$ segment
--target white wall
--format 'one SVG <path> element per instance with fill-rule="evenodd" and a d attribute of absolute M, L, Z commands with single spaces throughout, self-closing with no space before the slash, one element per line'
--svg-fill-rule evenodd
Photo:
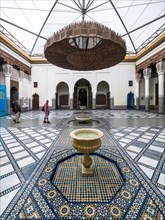
<path fill-rule="evenodd" d="M 135 63 L 131 62 L 124 62 L 126 63 L 121 63 L 113 67 L 107 69 L 96 71 L 87 71 L 89 72 L 81 71 L 73 71 L 64 69 L 54 66 L 50 64 L 33 64 L 32 67 L 31 90 L 31 96 L 36 93 L 39 95 L 39 105 L 42 106 L 47 98 L 51 107 L 52 105 L 52 98 L 55 98 L 56 89 L 57 85 L 61 82 L 66 82 L 69 87 L 69 93 L 71 97 L 73 96 L 74 86 L 78 80 L 83 78 L 89 81 L 92 87 L 93 97 L 96 93 L 97 85 L 100 81 L 105 81 L 109 84 L 111 95 L 111 97 L 114 97 L 114 104 L 118 106 L 127 106 L 127 95 L 131 90 L 134 94 L 135 76 Z M 128 86 L 128 81 L 133 80 L 133 86 L 131 87 Z M 33 87 L 34 82 L 38 82 L 38 88 Z"/>
<path fill-rule="evenodd" d="M 21 98 L 22 103 L 22 107 L 28 107 L 28 103 L 29 105 L 28 101 L 30 97 L 31 99 L 31 95 L 29 91 L 30 90 L 29 85 L 29 81 L 28 76 L 27 74 L 23 74 L 21 79 L 20 75 L 20 71 L 19 71 L 15 69 L 13 69 L 11 77 L 11 80 L 19 82 L 19 95 L 18 93 L 19 101 Z"/>

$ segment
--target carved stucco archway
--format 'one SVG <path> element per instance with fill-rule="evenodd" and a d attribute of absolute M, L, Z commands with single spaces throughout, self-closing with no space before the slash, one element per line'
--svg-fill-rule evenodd
<path fill-rule="evenodd" d="M 109 85 L 106 81 L 102 81 L 100 82 L 99 82 L 97 86 L 96 99 L 96 108 L 110 108 L 110 90 Z"/>
<path fill-rule="evenodd" d="M 73 108 L 76 109 L 79 107 L 78 104 L 79 99 L 81 99 L 80 102 L 81 100 L 81 105 L 85 105 L 87 109 L 92 109 L 92 90 L 91 85 L 89 81 L 83 78 L 80 79 L 76 82 L 74 86 L 73 101 Z M 83 96 L 84 94 L 84 98 Z"/>
<path fill-rule="evenodd" d="M 56 108 L 69 108 L 69 87 L 67 83 L 65 82 L 62 82 L 58 83 L 58 84 L 56 88 Z"/>

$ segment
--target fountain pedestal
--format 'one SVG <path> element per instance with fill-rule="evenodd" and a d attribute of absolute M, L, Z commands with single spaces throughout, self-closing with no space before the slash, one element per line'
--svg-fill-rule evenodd
<path fill-rule="evenodd" d="M 82 176 L 89 176 L 93 175 L 92 158 L 90 157 L 90 153 L 92 153 L 97 150 L 98 150 L 101 145 L 101 139 L 103 136 L 103 132 L 97 129 L 87 128 L 83 128 L 81 129 L 77 129 L 71 132 L 70 135 L 72 138 L 72 144 L 75 149 L 83 153 L 84 155 L 82 163 Z"/>
<path fill-rule="evenodd" d="M 82 110 L 82 113 L 78 116 L 76 118 L 77 121 L 82 122 L 90 122 L 92 119 L 92 117 L 88 115 L 85 114 L 84 111 L 86 108 L 86 106 L 80 106 L 80 110 Z"/>
<path fill-rule="evenodd" d="M 81 109 L 83 114 L 84 112 L 84 111 L 86 108 L 86 106 L 80 106 L 80 111 Z"/>
<path fill-rule="evenodd" d="M 89 154 L 84 154 L 83 160 L 82 163 L 83 161 L 82 168 L 82 176 L 92 176 L 93 174 L 93 168 L 92 163 L 93 161 Z"/>

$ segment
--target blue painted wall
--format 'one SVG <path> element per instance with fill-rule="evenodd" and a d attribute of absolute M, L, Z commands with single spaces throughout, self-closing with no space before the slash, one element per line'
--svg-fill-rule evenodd
<path fill-rule="evenodd" d="M 6 116 L 7 114 L 7 105 L 6 90 L 6 85 L 4 85 L 0 84 L 0 116 Z"/>

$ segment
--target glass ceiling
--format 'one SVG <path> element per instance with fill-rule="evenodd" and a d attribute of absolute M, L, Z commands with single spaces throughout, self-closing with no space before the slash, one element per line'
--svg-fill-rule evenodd
<path fill-rule="evenodd" d="M 165 31 L 165 0 L 0 0 L 0 31 L 10 39 L 30 56 L 43 56 L 44 52 L 44 45 L 48 37 L 49 37 L 55 32 L 72 23 L 82 21 L 83 15 L 85 21 L 91 21 L 98 22 L 108 27 L 120 35 L 125 39 L 127 47 L 127 54 L 136 54 L 153 41 Z"/>

